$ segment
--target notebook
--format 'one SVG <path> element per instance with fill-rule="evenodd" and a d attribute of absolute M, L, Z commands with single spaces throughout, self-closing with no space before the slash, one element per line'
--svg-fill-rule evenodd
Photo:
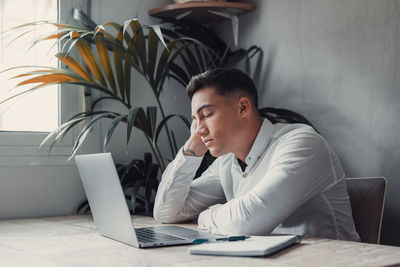
<path fill-rule="evenodd" d="M 253 236 L 243 241 L 225 242 L 204 243 L 204 244 L 194 246 L 188 249 L 188 253 L 194 255 L 208 255 L 231 256 L 268 256 L 291 246 L 300 242 L 300 237 L 293 235 L 278 235 L 276 236 Z"/>
<path fill-rule="evenodd" d="M 99 233 L 104 236 L 112 239 L 138 248 L 164 246 L 186 244 L 190 244 L 197 239 L 212 239 L 224 237 L 224 236 L 212 234 L 178 226 L 162 226 L 156 227 L 134 228 L 133 224 L 125 198 L 115 166 L 112 157 L 110 153 L 100 153 L 74 156 L 82 182 L 91 210 L 95 225 Z"/>

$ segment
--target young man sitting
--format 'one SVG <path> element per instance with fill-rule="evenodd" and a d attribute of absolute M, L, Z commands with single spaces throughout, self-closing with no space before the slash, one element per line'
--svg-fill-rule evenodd
<path fill-rule="evenodd" d="M 215 69 L 193 77 L 186 89 L 191 100 L 192 116 L 191 136 L 165 171 L 158 189 L 154 210 L 154 219 L 166 223 L 173 223 L 185 221 L 198 217 L 198 228 L 217 233 L 231 235 L 266 235 L 272 233 L 280 233 L 347 240 L 359 240 L 352 218 L 351 208 L 344 179 L 345 175 L 339 160 L 329 144 L 312 127 L 301 124 L 274 124 L 258 115 L 257 91 L 252 80 L 241 71 L 232 69 Z M 207 149 L 216 159 L 213 163 L 198 179 L 193 179 Z"/>

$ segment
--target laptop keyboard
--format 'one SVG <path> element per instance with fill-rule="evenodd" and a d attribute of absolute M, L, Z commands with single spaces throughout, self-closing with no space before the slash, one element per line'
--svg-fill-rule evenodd
<path fill-rule="evenodd" d="M 162 233 L 149 228 L 138 228 L 136 229 L 135 229 L 137 237 L 139 241 L 140 242 L 147 243 L 160 242 L 171 241 L 182 240 L 186 240 L 183 238 Z"/>

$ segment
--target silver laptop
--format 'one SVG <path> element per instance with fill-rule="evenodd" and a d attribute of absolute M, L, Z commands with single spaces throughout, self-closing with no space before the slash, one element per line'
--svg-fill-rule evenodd
<path fill-rule="evenodd" d="M 91 210 L 95 224 L 99 233 L 104 236 L 138 248 L 147 247 L 163 246 L 185 244 L 189 244 L 198 239 L 211 239 L 220 238 L 221 236 L 177 226 L 162 226 L 156 227 L 134 228 L 133 224 L 125 198 L 115 166 L 112 157 L 110 153 L 76 155 L 75 159 L 82 182 Z"/>

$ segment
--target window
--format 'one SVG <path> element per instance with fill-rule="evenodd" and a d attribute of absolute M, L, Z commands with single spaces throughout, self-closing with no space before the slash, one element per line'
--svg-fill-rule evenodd
<path fill-rule="evenodd" d="M 58 85 L 53 85 L 37 92 L 16 99 L 0 106 L 0 130 L 4 131 L 29 131 L 48 132 L 54 129 L 58 126 Z M 53 46 L 54 41 L 46 41 L 30 49 L 29 48 L 30 43 L 43 33 L 43 27 L 35 27 L 30 33 L 21 35 L 29 29 L 25 28 L 20 31 L 13 31 L 12 35 L 6 38 L 0 40 L 0 69 L 2 70 L 17 66 L 36 65 L 57 67 L 57 59 L 53 56 L 57 51 L 57 46 Z M 45 20 L 56 21 L 58 12 L 57 1 L 51 0 L 0 0 L 0 31 L 2 32 L 13 27 L 28 23 L 35 21 Z M 29 89 L 32 85 L 13 89 L 17 83 L 23 80 L 9 79 L 14 76 L 28 70 L 29 69 L 18 69 L 0 74 L 0 99 L 5 99 L 9 96 L 17 91 Z M 22 35 L 19 39 L 13 42 L 14 37 Z"/>
<path fill-rule="evenodd" d="M 52 158 L 48 158 L 48 150 L 44 148 L 38 151 L 38 146 L 48 133 L 56 128 L 60 123 L 64 122 L 73 115 L 84 110 L 85 104 L 83 89 L 76 86 L 62 85 L 59 89 L 47 87 L 25 97 L 22 97 L 7 107 L 0 105 L 0 166 L 12 165 L 37 164 L 47 164 L 47 162 L 64 162 L 70 154 L 73 143 L 73 137 L 77 134 L 75 130 L 65 137 L 62 142 L 52 149 Z M 50 0 L 0 0 L 0 28 L 7 29 L 12 25 L 20 25 L 21 21 L 5 24 L 4 20 L 11 17 L 10 13 L 17 12 L 17 17 L 27 17 L 28 22 L 42 20 L 44 15 L 48 19 L 56 20 L 57 16 L 63 21 L 71 21 L 71 11 L 73 7 L 84 8 L 89 5 L 89 1 L 81 0 L 62 1 Z M 12 66 L 32 65 L 57 66 L 58 63 L 54 56 L 58 48 L 55 46 L 53 51 L 48 52 L 54 41 L 47 41 L 40 43 L 37 51 L 30 51 L 24 55 L 20 62 L 12 62 Z M 20 46 L 28 42 L 18 41 L 15 45 L 20 47 L 13 53 L 21 54 L 30 46 Z M 0 86 L 0 99 L 4 99 L 1 93 L 14 88 L 15 80 L 10 87 Z M 9 57 L 8 52 L 0 52 L 0 64 Z M 0 43 L 1 51 L 9 40 Z M 6 73 L 6 83 L 13 73 Z M 21 74 L 24 70 L 20 70 L 14 73 Z M 39 62 L 39 59 L 47 62 Z M 5 67 L 1 66 L 0 71 Z M 2 76 L 0 82 L 3 83 Z"/>

